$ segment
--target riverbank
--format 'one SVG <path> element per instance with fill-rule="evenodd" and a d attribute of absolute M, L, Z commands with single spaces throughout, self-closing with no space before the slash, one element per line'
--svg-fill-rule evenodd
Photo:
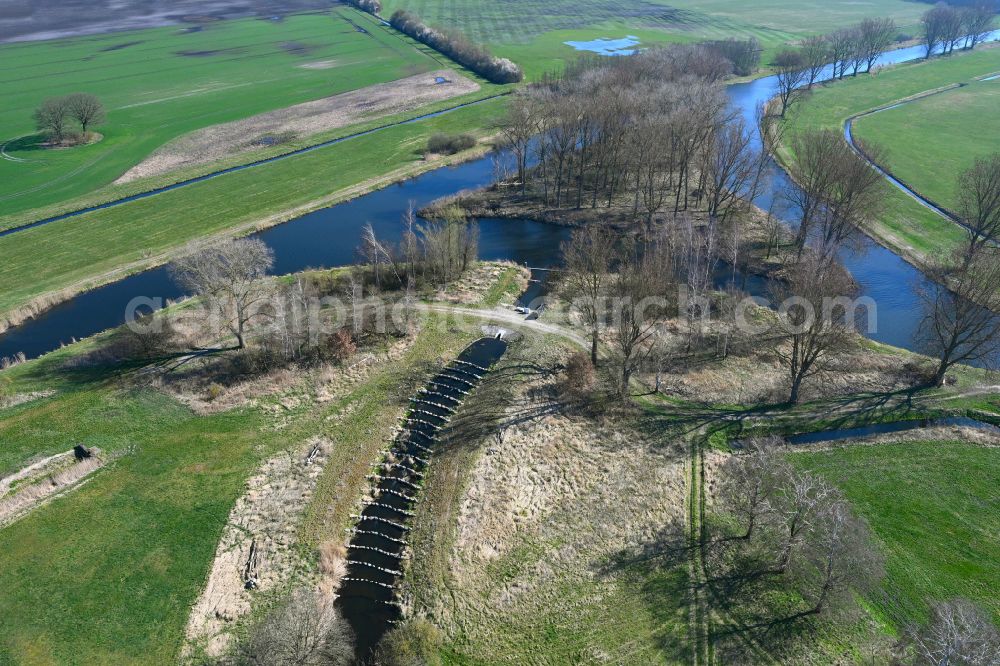
<path fill-rule="evenodd" d="M 490 139 L 479 131 L 480 143 L 474 148 L 452 156 L 416 157 L 426 138 L 439 129 L 478 128 L 496 109 L 483 116 L 481 108 L 491 108 L 489 103 L 425 121 L 427 125 L 415 124 L 388 129 L 389 138 L 375 133 L 302 156 L 293 162 L 271 164 L 260 169 L 263 180 L 255 178 L 252 172 L 238 172 L 210 181 L 59 222 L 49 226 L 31 229 L 0 239 L 6 262 L 0 268 L 0 333 L 76 295 L 166 263 L 185 250 L 189 241 L 207 242 L 214 238 L 246 235 L 266 229 L 436 169 L 480 158 L 491 149 Z M 331 164 L 320 157 L 332 158 L 343 168 L 330 173 Z M 408 163 L 384 173 L 383 164 Z M 204 210 L 211 220 L 200 219 L 193 211 Z M 229 189 L 223 181 L 230 178 L 239 180 Z M 344 184 L 330 193 L 330 183 Z M 288 185 L 287 195 L 274 186 Z M 46 252 L 39 252 L 39 244 L 45 244 Z M 269 207 L 276 212 L 262 215 Z M 357 181 L 368 172 L 371 176 Z"/>
<path fill-rule="evenodd" d="M 971 81 L 1000 68 L 1000 49 L 997 44 L 983 44 L 975 51 L 923 61 L 898 64 L 881 71 L 876 76 L 866 75 L 821 84 L 791 109 L 785 122 L 785 130 L 775 155 L 779 163 L 786 167 L 793 158 L 791 144 L 797 134 L 805 130 L 826 129 L 844 132 L 846 122 L 851 118 L 966 81 Z M 895 253 L 924 272 L 941 257 L 958 248 L 964 239 L 964 230 L 953 221 L 929 209 L 904 192 L 887 184 L 884 211 L 866 228 L 866 233 L 876 242 Z M 948 173 L 946 177 L 957 179 L 958 173 Z"/>

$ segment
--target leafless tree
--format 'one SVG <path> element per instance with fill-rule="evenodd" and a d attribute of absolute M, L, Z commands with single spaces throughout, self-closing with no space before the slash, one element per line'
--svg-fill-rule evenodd
<path fill-rule="evenodd" d="M 810 37 L 803 41 L 800 52 L 806 73 L 806 89 L 811 89 L 818 80 L 824 70 L 831 62 L 833 55 L 830 40 L 824 35 Z"/>
<path fill-rule="evenodd" d="M 719 499 L 738 521 L 743 532 L 740 538 L 745 541 L 753 538 L 756 529 L 766 516 L 777 509 L 774 503 L 778 493 L 791 473 L 791 468 L 785 460 L 774 452 L 774 442 L 766 439 L 748 442 L 743 451 L 730 457 L 722 466 Z"/>
<path fill-rule="evenodd" d="M 801 86 L 807 79 L 808 68 L 799 52 L 791 50 L 783 50 L 776 55 L 773 66 L 778 86 L 778 97 L 781 105 L 780 116 L 785 117 L 787 111 L 801 92 Z"/>
<path fill-rule="evenodd" d="M 829 361 L 834 354 L 849 347 L 855 335 L 857 312 L 846 309 L 857 290 L 856 284 L 840 266 L 808 254 L 788 269 L 786 280 L 773 288 L 775 302 L 779 304 L 778 319 L 775 332 L 776 353 L 788 369 L 790 384 L 789 403 L 798 403 L 803 381 L 829 369 Z"/>
<path fill-rule="evenodd" d="M 959 598 L 933 604 L 930 622 L 923 626 L 912 625 L 906 628 L 897 647 L 897 655 L 901 663 L 916 666 L 1000 666 L 1000 634 L 985 611 L 970 601 Z"/>
<path fill-rule="evenodd" d="M 88 93 L 75 93 L 66 97 L 65 101 L 69 115 L 77 121 L 81 126 L 83 133 L 86 134 L 89 128 L 103 123 L 106 116 L 104 106 L 96 96 Z"/>
<path fill-rule="evenodd" d="M 640 253 L 637 247 L 623 252 L 618 269 L 610 283 L 613 344 L 617 353 L 619 369 L 619 396 L 625 399 L 629 396 L 631 378 L 649 352 L 659 324 L 667 314 L 667 298 L 672 272 L 664 248 L 656 244 L 647 244 Z"/>
<path fill-rule="evenodd" d="M 594 224 L 574 230 L 569 241 L 563 244 L 562 249 L 565 267 L 564 290 L 572 304 L 579 310 L 591 334 L 591 363 L 596 367 L 598 363 L 598 344 L 601 325 L 605 316 L 603 302 L 610 277 L 610 272 L 616 256 L 616 233 Z"/>
<path fill-rule="evenodd" d="M 833 66 L 833 78 L 841 79 L 845 76 L 850 61 L 853 55 L 856 51 L 855 46 L 857 41 L 855 28 L 843 28 L 830 33 L 827 37 L 830 47 L 831 62 Z"/>
<path fill-rule="evenodd" d="M 34 119 L 38 130 L 47 134 L 54 141 L 61 141 L 66 135 L 71 119 L 66 97 L 47 98 L 34 112 Z"/>
<path fill-rule="evenodd" d="M 977 159 L 972 167 L 967 170 L 960 176 L 958 187 L 959 214 L 966 227 L 968 238 L 965 260 L 969 261 L 988 245 L 1000 242 L 1000 152 L 990 156 Z"/>
<path fill-rule="evenodd" d="M 922 25 L 925 51 L 925 58 L 930 58 L 939 46 L 943 55 L 950 54 L 963 37 L 963 17 L 959 10 L 945 3 L 941 2 L 923 14 L 921 21 Z"/>
<path fill-rule="evenodd" d="M 943 385 L 948 371 L 956 364 L 977 362 L 988 365 L 995 365 L 1000 355 L 1000 317 L 995 313 L 1000 311 L 1000 259 L 995 248 L 982 249 L 970 259 L 964 259 L 933 269 L 931 274 L 939 284 L 928 284 L 920 290 L 924 314 L 918 333 L 919 339 L 926 352 L 937 357 L 938 362 L 932 377 L 932 385 Z"/>
<path fill-rule="evenodd" d="M 285 666 L 291 664 L 306 666 L 345 666 L 354 663 L 354 639 L 351 629 L 335 607 L 332 599 L 307 589 L 297 589 L 251 629 L 246 639 L 240 643 L 236 652 L 235 662 L 241 666 Z"/>
<path fill-rule="evenodd" d="M 209 305 L 217 310 L 225 324 L 236 338 L 240 349 L 244 349 L 246 328 L 251 321 L 261 315 L 256 306 L 262 301 L 268 292 L 263 279 L 274 263 L 273 251 L 260 239 L 223 240 L 179 259 L 171 267 L 172 276 L 183 288 L 206 299 Z"/>
<path fill-rule="evenodd" d="M 858 30 L 861 47 L 866 66 L 866 71 L 870 72 L 872 68 L 878 60 L 888 49 L 892 45 L 897 33 L 897 27 L 891 18 L 866 18 L 858 26 Z"/>
<path fill-rule="evenodd" d="M 836 176 L 835 170 L 831 168 L 842 149 L 842 140 L 836 132 L 809 130 L 796 135 L 792 139 L 793 160 L 788 167 L 792 176 L 784 193 L 784 197 L 800 211 L 800 217 L 795 242 L 801 258 L 807 240 L 821 214 L 824 206 L 834 188 Z"/>
<path fill-rule="evenodd" d="M 534 103 L 530 95 L 517 92 L 508 107 L 507 118 L 499 126 L 504 146 L 509 148 L 513 154 L 516 162 L 517 176 L 523 194 L 525 190 L 527 178 L 527 163 L 531 142 L 540 129 L 540 119 Z"/>
<path fill-rule="evenodd" d="M 963 31 L 965 35 L 965 48 L 973 49 L 987 37 L 995 28 L 996 9 L 987 2 L 981 2 L 976 5 L 965 7 L 960 10 Z"/>

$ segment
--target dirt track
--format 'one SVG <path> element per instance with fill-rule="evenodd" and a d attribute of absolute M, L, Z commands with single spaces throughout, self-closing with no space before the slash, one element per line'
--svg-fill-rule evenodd
<path fill-rule="evenodd" d="M 213 126 L 190 133 L 167 144 L 120 177 L 115 183 L 124 183 L 190 166 L 209 163 L 224 158 L 379 117 L 412 110 L 433 102 L 444 100 L 479 90 L 478 84 L 450 70 L 439 70 L 296 105 L 233 122 Z M 446 80 L 440 84 L 435 80 L 440 78 Z"/>

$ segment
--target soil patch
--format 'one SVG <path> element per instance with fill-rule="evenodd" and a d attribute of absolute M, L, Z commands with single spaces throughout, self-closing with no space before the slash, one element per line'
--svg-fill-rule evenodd
<path fill-rule="evenodd" d="M 89 450 L 89 457 L 77 460 L 72 450 L 45 458 L 22 469 L 14 474 L 0 480 L 0 528 L 16 521 L 55 496 L 78 486 L 83 479 L 106 464 L 107 459 L 98 448 Z"/>
<path fill-rule="evenodd" d="M 380 84 L 232 122 L 198 130 L 168 144 L 118 179 L 115 183 L 124 183 L 194 165 L 203 164 L 254 150 L 261 137 L 291 135 L 304 137 L 386 115 L 409 111 L 431 103 L 474 92 L 480 88 L 478 84 L 449 70 L 441 70 Z M 444 84 L 434 83 L 436 77 L 447 77 L 451 82 Z"/>

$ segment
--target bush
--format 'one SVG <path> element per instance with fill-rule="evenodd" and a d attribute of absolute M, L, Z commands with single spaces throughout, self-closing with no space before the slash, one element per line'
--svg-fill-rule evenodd
<path fill-rule="evenodd" d="M 564 375 L 562 379 L 562 392 L 564 396 L 575 399 L 583 398 L 591 393 L 596 383 L 596 373 L 588 353 L 582 351 L 573 354 L 567 361 Z"/>
<path fill-rule="evenodd" d="M 403 10 L 398 10 L 390 16 L 389 24 L 398 30 L 440 52 L 493 83 L 502 84 L 520 82 L 523 78 L 523 73 L 517 65 L 508 59 L 495 57 L 483 47 L 473 43 L 463 35 L 455 31 L 447 31 L 427 26 L 416 14 Z"/>
<path fill-rule="evenodd" d="M 427 151 L 430 153 L 451 155 L 471 148 L 475 146 L 477 142 L 476 138 L 469 134 L 465 133 L 454 135 L 443 133 L 434 133 L 428 141 Z"/>
<path fill-rule="evenodd" d="M 421 618 L 415 618 L 395 628 L 384 637 L 376 649 L 374 661 L 377 666 L 437 666 L 442 663 L 440 653 L 443 641 L 439 630 L 430 622 Z"/>
<path fill-rule="evenodd" d="M 295 591 L 282 603 L 272 610 L 259 622 L 251 628 L 247 637 L 238 645 L 235 662 L 240 665 L 255 666 L 282 666 L 288 664 L 295 664 L 303 666 L 345 666 L 354 662 L 354 642 L 351 629 L 333 605 L 332 600 L 310 590 L 300 589 Z"/>
<path fill-rule="evenodd" d="M 363 11 L 377 16 L 381 11 L 382 7 L 379 0 L 346 0 L 347 3 Z"/>

